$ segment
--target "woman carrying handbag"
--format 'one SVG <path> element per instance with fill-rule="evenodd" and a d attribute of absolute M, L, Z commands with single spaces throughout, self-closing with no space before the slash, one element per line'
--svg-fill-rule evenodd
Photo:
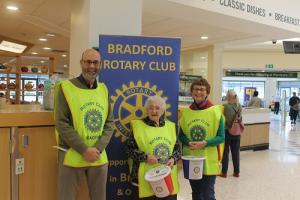
<path fill-rule="evenodd" d="M 223 157 L 222 162 L 222 172 L 220 176 L 224 178 L 228 177 L 227 176 L 228 167 L 229 155 L 229 148 L 231 151 L 234 171 L 233 176 L 235 177 L 239 177 L 240 175 L 240 134 L 233 134 L 229 131 L 236 120 L 238 115 L 240 116 L 239 120 L 241 120 L 242 110 L 242 108 L 238 100 L 238 98 L 235 91 L 230 89 L 227 93 L 227 102 L 224 106 L 224 114 L 226 123 L 225 124 L 225 145 Z M 241 131 L 243 130 L 243 126 L 241 121 L 238 125 L 241 125 Z"/>

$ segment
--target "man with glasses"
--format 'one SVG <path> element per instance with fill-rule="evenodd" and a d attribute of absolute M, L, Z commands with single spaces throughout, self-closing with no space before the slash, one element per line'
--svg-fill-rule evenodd
<path fill-rule="evenodd" d="M 82 72 L 79 77 L 61 82 L 57 87 L 55 99 L 55 125 L 58 136 L 58 142 L 59 148 L 58 157 L 59 161 L 58 190 L 58 200 L 75 200 L 81 182 L 85 175 L 89 190 L 90 198 L 94 200 L 106 200 L 106 186 L 108 161 L 105 149 L 109 142 L 113 132 L 113 119 L 109 104 L 109 96 L 108 91 L 104 83 L 97 82 L 97 77 L 100 71 L 101 59 L 100 53 L 93 49 L 88 49 L 83 52 L 80 64 Z"/>

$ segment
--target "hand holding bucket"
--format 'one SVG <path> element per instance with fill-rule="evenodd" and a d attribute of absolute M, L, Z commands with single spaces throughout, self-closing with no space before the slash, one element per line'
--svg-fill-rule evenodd
<path fill-rule="evenodd" d="M 154 168 L 150 170 L 146 173 L 144 178 L 149 182 L 156 197 L 162 198 L 165 197 L 169 196 L 173 191 L 174 189 L 172 180 L 171 175 L 171 169 L 169 166 L 161 165 L 159 166 Z"/>
<path fill-rule="evenodd" d="M 148 155 L 147 158 L 147 163 L 151 165 L 159 163 L 158 162 L 158 158 L 156 156 L 152 155 Z"/>

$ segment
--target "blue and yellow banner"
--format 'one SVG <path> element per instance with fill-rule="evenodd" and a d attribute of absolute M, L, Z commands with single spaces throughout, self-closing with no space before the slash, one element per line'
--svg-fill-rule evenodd
<path fill-rule="evenodd" d="M 107 149 L 109 160 L 109 169 L 107 183 L 107 199 L 131 199 L 131 193 L 127 158 L 125 151 L 126 140 L 130 133 L 130 120 L 135 119 L 140 119 L 145 117 L 144 104 L 148 96 L 158 95 L 164 98 L 167 104 L 167 109 L 165 115 L 171 121 L 177 123 L 177 118 L 180 57 L 180 39 L 176 38 L 143 37 L 139 36 L 120 36 L 100 35 L 100 41 L 99 50 L 101 54 L 102 62 L 99 79 L 107 85 L 111 96 L 111 106 L 115 121 L 115 132 Z"/>

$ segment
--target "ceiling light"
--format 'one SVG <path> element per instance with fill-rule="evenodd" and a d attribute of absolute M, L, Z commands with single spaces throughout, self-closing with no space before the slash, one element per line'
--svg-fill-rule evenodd
<path fill-rule="evenodd" d="M 45 47 L 42 49 L 47 50 L 51 50 L 51 48 L 49 47 Z"/>
<path fill-rule="evenodd" d="M 201 39 L 204 40 L 208 39 L 208 36 L 201 36 Z"/>
<path fill-rule="evenodd" d="M 55 37 L 57 35 L 53 33 L 46 33 L 47 36 L 51 37 Z"/>
<path fill-rule="evenodd" d="M 63 65 L 64 68 L 68 68 L 68 65 L 64 64 L 66 65 Z"/>
<path fill-rule="evenodd" d="M 39 54 L 36 52 L 31 52 L 31 54 L 35 55 Z"/>
<path fill-rule="evenodd" d="M 23 51 L 28 47 L 25 45 L 23 45 L 16 43 L 3 40 L 2 40 L 0 44 L 0 50 L 9 51 L 9 52 L 18 53 L 23 53 Z"/>
<path fill-rule="evenodd" d="M 202 56 L 201 59 L 206 59 L 206 57 L 204 56 Z"/>
<path fill-rule="evenodd" d="M 39 62 L 42 63 L 42 64 L 46 62 L 42 60 Z"/>
<path fill-rule="evenodd" d="M 45 38 L 39 38 L 40 41 L 47 41 L 47 39 Z"/>
<path fill-rule="evenodd" d="M 67 55 L 66 54 L 62 54 L 62 57 L 67 57 Z"/>
<path fill-rule="evenodd" d="M 10 5 L 10 6 L 5 7 L 9 10 L 15 11 L 18 10 L 18 7 Z"/>

